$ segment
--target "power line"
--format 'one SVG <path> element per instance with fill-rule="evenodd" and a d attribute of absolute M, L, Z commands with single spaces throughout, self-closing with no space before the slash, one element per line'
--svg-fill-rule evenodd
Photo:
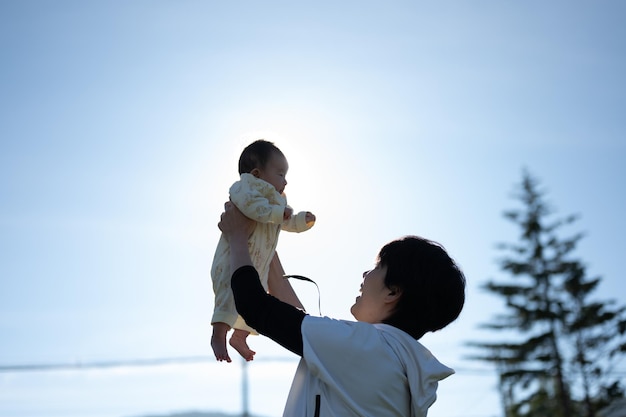
<path fill-rule="evenodd" d="M 215 359 L 213 356 L 202 355 L 198 356 L 166 357 L 117 360 L 93 361 L 79 361 L 60 363 L 36 363 L 14 364 L 0 364 L 0 373 L 32 372 L 47 371 L 76 370 L 83 370 L 103 368 L 132 367 L 141 367 L 160 366 L 174 364 L 215 363 Z M 498 376 L 494 369 L 454 367 L 457 376 L 467 375 L 480 376 Z M 299 359 L 295 357 L 266 357 L 254 359 L 253 363 L 264 362 L 294 362 Z M 622 376 L 626 375 L 626 370 L 615 369 L 607 373 L 613 375 Z"/>
<path fill-rule="evenodd" d="M 10 364 L 0 365 L 0 373 L 27 372 L 49 371 L 72 370 L 84 370 L 102 368 L 131 367 L 140 367 L 159 366 L 173 364 L 214 363 L 216 358 L 210 356 L 187 356 L 183 357 L 167 357 L 135 359 L 117 360 L 95 361 L 77 361 L 71 362 Z M 481 369 L 461 368 L 455 367 L 457 374 L 486 375 L 495 375 L 495 371 L 488 369 Z M 280 357 L 255 358 L 254 363 L 259 362 L 295 362 L 298 358 Z"/>
<path fill-rule="evenodd" d="M 141 367 L 158 366 L 174 364 L 210 363 L 215 362 L 215 358 L 211 356 L 188 356 L 186 357 L 170 357 L 152 358 L 102 361 L 90 361 L 86 362 L 80 361 L 60 363 L 38 363 L 12 364 L 0 365 L 0 373 L 30 372 L 49 371 L 72 370 L 83 370 L 101 368 L 134 367 Z M 295 358 L 280 357 L 257 358 L 254 362 L 280 362 L 295 361 Z"/>

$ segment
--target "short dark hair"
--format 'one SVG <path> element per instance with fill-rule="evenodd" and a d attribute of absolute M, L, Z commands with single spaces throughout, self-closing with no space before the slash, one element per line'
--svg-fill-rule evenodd
<path fill-rule="evenodd" d="M 276 152 L 282 156 L 283 156 L 282 151 L 271 142 L 261 139 L 259 139 L 247 146 L 240 155 L 238 167 L 240 175 L 244 173 L 249 173 L 256 168 L 261 169 L 265 167 L 271 157 L 272 153 Z"/>
<path fill-rule="evenodd" d="M 385 285 L 389 288 L 399 290 L 401 294 L 393 312 L 383 322 L 405 331 L 417 339 L 421 338 L 426 332 L 440 330 L 456 319 L 464 306 L 466 280 L 461 270 L 440 244 L 417 236 L 407 236 L 388 243 L 380 250 L 377 261 L 379 265 L 386 268 Z"/>

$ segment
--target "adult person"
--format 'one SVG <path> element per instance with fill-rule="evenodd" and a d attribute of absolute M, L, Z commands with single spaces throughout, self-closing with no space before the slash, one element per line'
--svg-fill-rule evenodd
<path fill-rule="evenodd" d="M 435 400 L 438 381 L 452 374 L 453 370 L 443 365 L 418 341 L 426 332 L 439 330 L 457 318 L 463 306 L 465 297 L 465 279 L 461 271 L 440 245 L 417 236 L 407 236 L 386 244 L 379 252 L 375 268 L 364 273 L 359 296 L 350 310 L 357 321 L 336 320 L 328 317 L 314 317 L 267 294 L 250 259 L 247 242 L 254 226 L 232 203 L 227 203 L 218 226 L 229 241 L 232 277 L 231 284 L 237 310 L 250 326 L 301 357 L 284 410 L 284 417 L 368 416 L 422 417 Z"/>

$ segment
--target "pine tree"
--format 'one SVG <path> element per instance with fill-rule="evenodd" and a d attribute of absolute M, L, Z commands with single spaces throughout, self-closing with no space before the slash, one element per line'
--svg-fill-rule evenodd
<path fill-rule="evenodd" d="M 589 300 L 590 295 L 597 287 L 601 280 L 597 277 L 588 280 L 584 265 L 578 264 L 565 282 L 564 288 L 572 302 L 571 308 L 568 312 L 566 331 L 573 346 L 573 355 L 571 363 L 574 382 L 578 385 L 582 396 L 581 401 L 582 415 L 586 417 L 593 417 L 600 408 L 608 404 L 612 399 L 625 395 L 618 382 L 607 378 L 621 354 L 626 353 L 626 343 L 623 338 L 626 328 L 624 317 L 625 307 L 614 308 L 614 301 L 601 302 Z"/>
<path fill-rule="evenodd" d="M 525 171 L 515 198 L 522 203 L 522 208 L 505 212 L 503 216 L 520 227 L 519 243 L 500 243 L 497 248 L 505 254 L 499 261 L 500 268 L 512 278 L 505 282 L 490 280 L 483 286 L 485 290 L 505 300 L 506 313 L 497 315 L 482 327 L 500 332 L 508 332 L 512 339 L 504 342 L 475 342 L 469 344 L 485 353 L 474 357 L 495 364 L 500 378 L 500 390 L 506 417 L 538 416 L 565 417 L 579 416 L 594 417 L 598 406 L 612 397 L 624 396 L 617 380 L 612 380 L 607 365 L 614 359 L 619 359 L 626 350 L 624 308 L 615 308 L 613 302 L 593 301 L 589 298 L 600 282 L 600 278 L 588 278 L 585 266 L 574 252 L 583 235 L 579 233 L 563 238 L 560 231 L 577 220 L 577 215 L 552 220 L 552 211 L 545 201 L 545 194 L 539 187 L 538 181 Z"/>

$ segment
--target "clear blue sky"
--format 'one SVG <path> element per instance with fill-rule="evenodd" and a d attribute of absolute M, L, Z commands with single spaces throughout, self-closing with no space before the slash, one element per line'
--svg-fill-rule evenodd
<path fill-rule="evenodd" d="M 517 203 L 509 197 L 525 166 L 543 182 L 558 214 L 580 213 L 583 217 L 570 232 L 587 231 L 578 253 L 589 265 L 590 272 L 605 277 L 597 297 L 626 302 L 621 261 L 625 253 L 626 103 L 626 4 L 621 1 L 428 2 L 330 1 L 303 2 L 205 1 L 56 1 L 8 0 L 0 2 L 0 361 L 0 365 L 208 355 L 212 302 L 209 268 L 219 235 L 216 225 L 229 185 L 237 179 L 236 160 L 243 146 L 260 136 L 275 141 L 290 161 L 287 192 L 292 207 L 313 211 L 319 220 L 313 230 L 300 235 L 282 234 L 279 250 L 287 271 L 314 277 L 321 288 L 322 314 L 347 319 L 363 273 L 383 243 L 405 234 L 417 234 L 442 242 L 463 268 L 469 281 L 467 307 L 461 319 L 445 330 L 422 340 L 443 362 L 460 371 L 442 384 L 432 417 L 495 416 L 500 412 L 493 376 L 462 371 L 486 367 L 466 360 L 464 343 L 482 336 L 476 326 L 500 310 L 499 302 L 478 290 L 487 278 L 497 277 L 495 242 L 516 240 L 516 229 L 500 216 Z M 238 365 L 208 365 L 0 374 L 0 415 L 26 417 L 75 416 L 118 417 L 185 409 L 240 410 Z M 295 361 L 271 365 L 260 360 L 250 366 L 253 413 L 280 416 Z M 252 339 L 258 358 L 291 357 L 261 338 Z M 295 285 L 306 306 L 315 313 L 318 298 L 314 287 Z"/>

